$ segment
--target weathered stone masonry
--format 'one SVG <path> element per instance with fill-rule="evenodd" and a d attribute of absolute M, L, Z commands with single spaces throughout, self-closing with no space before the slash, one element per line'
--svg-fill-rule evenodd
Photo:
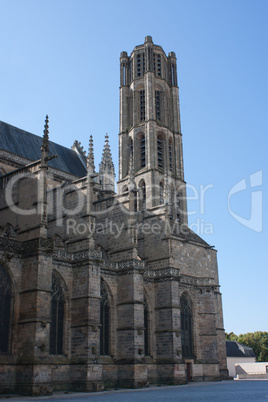
<path fill-rule="evenodd" d="M 114 168 L 107 134 L 98 173 L 95 169 L 93 138 L 89 140 L 88 156 L 79 142 L 75 141 L 71 150 L 49 141 L 48 117 L 46 119 L 43 139 L 0 121 L 0 321 L 0 392 L 39 395 L 49 394 L 56 390 L 100 390 L 106 387 L 141 387 L 150 384 L 180 384 L 188 381 L 213 380 L 227 377 L 222 307 L 219 283 L 216 251 L 187 227 L 186 184 L 184 180 L 183 159 L 176 57 L 174 51 L 168 55 L 147 36 L 144 44 L 135 47 L 130 55 L 122 51 L 120 63 L 119 177 L 116 194 L 114 187 Z"/>

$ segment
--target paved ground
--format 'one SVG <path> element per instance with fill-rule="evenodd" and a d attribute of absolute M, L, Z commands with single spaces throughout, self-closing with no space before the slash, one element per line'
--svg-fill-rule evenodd
<path fill-rule="evenodd" d="M 127 390 L 109 391 L 94 393 L 56 393 L 52 396 L 36 398 L 28 397 L 4 397 L 0 399 L 1 401 L 21 401 L 41 401 L 45 400 L 50 401 L 82 402 L 86 401 L 93 402 L 106 402 L 121 401 L 125 402 L 140 401 L 138 402 L 153 400 L 153 402 L 161 401 L 226 401 L 230 402 L 235 401 L 263 401 L 268 402 L 268 381 L 246 380 L 244 381 L 229 381 L 202 383 L 192 383 L 181 386 L 172 386 L 154 387 L 136 390 Z"/>

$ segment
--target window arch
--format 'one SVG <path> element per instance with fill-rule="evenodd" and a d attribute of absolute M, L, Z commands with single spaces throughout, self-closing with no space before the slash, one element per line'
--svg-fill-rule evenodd
<path fill-rule="evenodd" d="M 149 327 L 149 313 L 147 301 L 145 299 L 144 308 L 144 355 L 149 357 L 150 353 L 149 338 L 150 334 Z"/>
<path fill-rule="evenodd" d="M 63 355 L 63 348 L 64 326 L 65 304 L 65 300 L 63 290 L 60 279 L 57 273 L 53 270 L 52 277 L 52 285 L 51 308 L 51 313 L 50 336 L 50 354 L 59 355 Z"/>
<path fill-rule="evenodd" d="M 0 323 L 0 353 L 8 353 L 10 350 L 10 337 L 11 315 L 11 299 L 12 295 L 11 286 L 11 282 L 10 278 L 8 274 L 2 265 L 0 265 L 0 318 L 1 316 Z"/>
<path fill-rule="evenodd" d="M 145 138 L 144 134 L 140 134 L 139 139 L 139 145 L 140 163 L 140 168 L 144 168 L 146 165 L 146 151 L 145 142 Z"/>
<path fill-rule="evenodd" d="M 160 121 L 161 121 L 161 92 L 158 90 L 156 90 L 155 93 L 155 105 L 156 119 Z"/>
<path fill-rule="evenodd" d="M 140 91 L 140 121 L 145 121 L 145 90 L 143 89 L 141 90 Z"/>
<path fill-rule="evenodd" d="M 188 298 L 184 293 L 181 297 L 180 303 L 181 311 L 181 332 L 182 352 L 182 356 L 185 357 L 192 357 L 193 355 L 193 336 L 192 331 L 193 325 L 192 310 L 190 302 Z"/>
<path fill-rule="evenodd" d="M 164 169 L 164 139 L 162 135 L 158 135 L 157 138 L 157 153 L 158 167 Z"/>
<path fill-rule="evenodd" d="M 110 353 L 110 307 L 109 303 L 108 294 L 103 282 L 102 280 L 101 283 L 101 292 L 100 313 L 100 355 L 109 355 Z"/>
<path fill-rule="evenodd" d="M 137 66 L 137 76 L 139 77 L 141 74 L 141 58 L 140 54 L 137 54 L 136 64 Z"/>
<path fill-rule="evenodd" d="M 159 201 L 160 205 L 164 204 L 164 187 L 163 182 L 160 182 L 159 187 Z"/>

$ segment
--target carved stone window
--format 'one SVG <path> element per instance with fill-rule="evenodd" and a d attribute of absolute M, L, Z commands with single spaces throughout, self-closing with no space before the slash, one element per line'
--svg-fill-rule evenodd
<path fill-rule="evenodd" d="M 163 182 L 160 182 L 159 189 L 159 203 L 160 205 L 164 204 L 164 187 Z"/>
<path fill-rule="evenodd" d="M 140 90 L 140 119 L 141 121 L 145 121 L 145 90 Z"/>
<path fill-rule="evenodd" d="M 100 325 L 101 323 L 100 332 L 100 355 L 109 355 L 110 353 L 110 309 L 108 296 L 107 291 L 102 281 L 101 283 L 101 294 L 100 315 Z"/>
<path fill-rule="evenodd" d="M 192 311 L 189 300 L 188 299 L 185 295 L 182 295 L 180 302 L 181 310 L 181 332 L 182 352 L 182 356 L 185 357 L 193 357 L 193 338 L 192 329 L 193 325 L 192 318 Z"/>
<path fill-rule="evenodd" d="M 145 148 L 145 136 L 142 134 L 140 137 L 140 168 L 144 168 L 146 165 L 146 160 L 145 153 L 146 155 Z"/>
<path fill-rule="evenodd" d="M 141 74 L 141 58 L 139 53 L 137 56 L 137 76 L 139 77 Z"/>
<path fill-rule="evenodd" d="M 2 265 L 0 265 L 0 353 L 8 353 L 10 350 L 10 337 L 11 315 L 11 294 L 12 296 L 11 287 L 11 282 L 8 274 Z"/>
<path fill-rule="evenodd" d="M 164 167 L 164 141 L 162 136 L 160 134 L 157 138 L 157 151 L 158 167 L 163 169 Z"/>
<path fill-rule="evenodd" d="M 63 355 L 63 347 L 64 325 L 65 303 L 64 295 L 59 276 L 53 271 L 52 278 L 52 285 L 51 308 L 51 314 L 50 337 L 50 354 L 59 355 Z"/>
<path fill-rule="evenodd" d="M 157 70 L 158 76 L 162 77 L 161 76 L 161 55 L 158 55 L 157 58 Z"/>
<path fill-rule="evenodd" d="M 161 119 L 161 103 L 160 98 L 161 100 L 161 95 L 160 91 L 156 90 L 155 93 L 155 101 L 156 115 L 156 119 L 160 121 Z"/>

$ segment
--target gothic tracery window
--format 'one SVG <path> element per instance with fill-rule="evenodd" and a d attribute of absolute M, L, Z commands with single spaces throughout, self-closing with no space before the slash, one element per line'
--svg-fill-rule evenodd
<path fill-rule="evenodd" d="M 164 189 L 163 182 L 160 182 L 159 189 L 159 201 L 160 205 L 164 204 Z"/>
<path fill-rule="evenodd" d="M 140 151 L 140 168 L 144 168 L 146 164 L 145 153 L 146 153 L 145 150 L 145 136 L 142 134 L 139 139 Z"/>
<path fill-rule="evenodd" d="M 162 136 L 160 135 L 158 135 L 157 140 L 157 151 L 158 167 L 160 168 L 164 168 L 164 141 Z"/>
<path fill-rule="evenodd" d="M 137 56 L 137 76 L 139 77 L 141 74 L 141 58 L 139 53 Z"/>
<path fill-rule="evenodd" d="M 51 308 L 51 314 L 50 337 L 50 354 L 59 355 L 63 354 L 63 347 L 64 325 L 65 301 L 64 295 L 60 279 L 58 275 L 54 271 L 52 274 L 52 285 Z"/>
<path fill-rule="evenodd" d="M 156 119 L 160 121 L 161 119 L 161 109 L 160 105 L 161 107 L 160 100 L 161 94 L 159 90 L 156 90 L 155 93 L 155 101 L 156 115 Z"/>
<path fill-rule="evenodd" d="M 182 352 L 182 356 L 185 357 L 192 357 L 193 355 L 193 341 L 192 324 L 193 326 L 192 317 L 192 311 L 190 303 L 186 295 L 182 295 L 180 302 L 181 310 L 181 332 Z"/>
<path fill-rule="evenodd" d="M 8 274 L 2 265 L 0 265 L 0 323 L 0 353 L 8 353 L 10 348 L 10 335 L 11 313 L 11 294 L 12 296 L 11 287 L 11 282 Z"/>
<path fill-rule="evenodd" d="M 143 89 L 144 90 L 140 90 L 140 119 L 141 121 L 145 121 L 145 90 Z"/>
<path fill-rule="evenodd" d="M 162 77 L 161 76 L 161 55 L 158 55 L 157 58 L 157 70 L 158 76 Z"/>
<path fill-rule="evenodd" d="M 100 314 L 100 325 L 101 323 L 100 330 L 100 355 L 109 355 L 110 353 L 110 309 L 108 296 L 107 291 L 102 281 L 101 283 L 101 293 Z"/>

